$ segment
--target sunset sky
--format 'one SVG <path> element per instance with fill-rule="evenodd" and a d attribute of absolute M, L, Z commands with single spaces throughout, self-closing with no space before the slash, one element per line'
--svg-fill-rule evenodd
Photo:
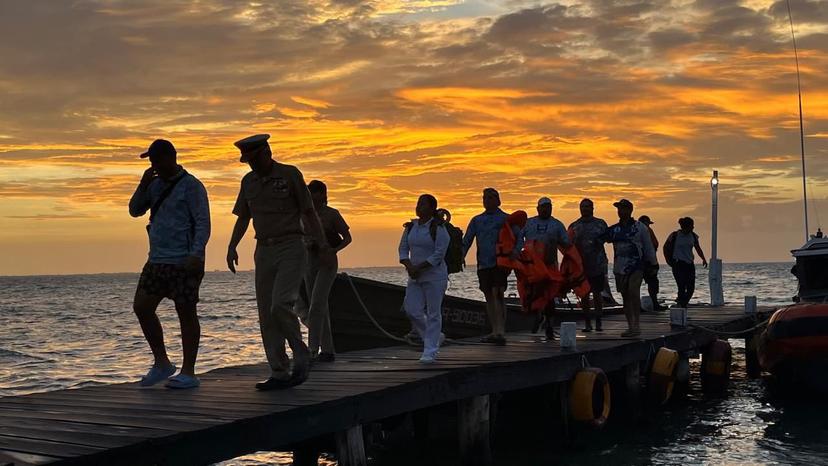
<path fill-rule="evenodd" d="M 597 215 L 614 222 L 613 200 L 624 196 L 636 203 L 635 215 L 650 214 L 662 240 L 685 214 L 693 216 L 708 255 L 710 234 L 710 176 L 713 169 L 721 171 L 720 256 L 727 262 L 789 260 L 789 250 L 803 243 L 796 78 L 785 2 L 757 0 L 572 1 L 468 0 L 125 1 L 56 1 L 4 0 L 0 5 L 0 265 L 1 275 L 138 271 L 147 255 L 146 220 L 129 217 L 126 205 L 147 163 L 137 157 L 155 137 L 169 138 L 178 148 L 180 162 L 207 185 L 211 203 L 214 232 L 208 247 L 207 270 L 222 268 L 232 222 L 231 208 L 245 171 L 231 142 L 251 134 L 269 132 L 276 159 L 299 167 L 307 178 L 328 182 L 331 200 L 352 226 L 355 242 L 341 257 L 341 266 L 395 265 L 398 236 L 420 193 L 433 192 L 462 228 L 480 209 L 481 189 L 491 185 L 501 191 L 504 210 L 533 209 L 539 195 L 554 199 L 554 215 L 567 224 L 576 219 L 579 199 L 592 197 Z M 800 51 L 813 231 L 820 217 L 828 220 L 828 1 L 791 0 Z M 252 230 L 240 250 L 242 269 L 252 267 Z"/>

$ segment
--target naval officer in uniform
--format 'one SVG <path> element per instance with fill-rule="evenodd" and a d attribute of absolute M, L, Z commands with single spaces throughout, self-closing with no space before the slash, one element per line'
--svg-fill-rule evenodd
<path fill-rule="evenodd" d="M 252 219 L 257 241 L 254 258 L 255 266 L 255 285 L 261 332 L 267 359 L 271 368 L 271 375 L 267 380 L 256 384 L 258 390 L 280 389 L 301 384 L 307 379 L 310 366 L 309 350 L 303 341 L 298 318 L 293 310 L 307 265 L 307 251 L 302 237 L 306 234 L 316 241 L 321 251 L 330 247 L 323 235 L 319 219 L 314 209 L 312 199 L 301 172 L 294 166 L 279 163 L 273 160 L 267 133 L 245 138 L 234 143 L 241 153 L 240 162 L 249 164 L 251 171 L 242 178 L 240 191 L 232 212 L 238 217 L 228 247 L 227 266 L 234 274 L 238 259 L 237 246 L 243 237 Z M 285 350 L 285 340 L 293 352 L 293 370 Z"/>

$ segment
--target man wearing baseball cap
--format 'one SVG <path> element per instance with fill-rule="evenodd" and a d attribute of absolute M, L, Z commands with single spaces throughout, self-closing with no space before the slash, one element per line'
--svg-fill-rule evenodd
<path fill-rule="evenodd" d="M 608 226 L 604 220 L 594 216 L 594 205 L 591 199 L 585 198 L 579 203 L 581 217 L 569 226 L 568 232 L 582 259 L 585 275 L 590 285 L 590 292 L 592 293 L 596 324 L 595 331 L 602 332 L 602 322 L 601 318 L 603 305 L 602 295 L 608 270 L 608 260 L 605 249 L 605 242 L 603 238 L 606 234 Z M 584 332 L 590 332 L 594 329 L 591 324 L 589 305 L 589 300 L 585 299 L 581 301 L 586 314 Z"/>
<path fill-rule="evenodd" d="M 658 300 L 659 286 L 660 285 L 658 275 L 659 269 L 659 265 L 656 263 L 645 268 L 643 278 L 644 282 L 647 284 L 649 297 L 652 303 L 652 311 L 664 311 L 666 308 L 661 305 Z M 641 215 L 638 220 L 641 223 L 646 226 L 652 243 L 654 250 L 658 251 L 659 242 L 651 226 L 654 222 L 646 215 Z"/>
<path fill-rule="evenodd" d="M 621 337 L 635 337 L 640 335 L 640 288 L 645 268 L 657 263 L 655 252 L 646 226 L 632 217 L 633 203 L 626 199 L 621 199 L 613 204 L 617 209 L 619 222 L 607 229 L 606 241 L 613 243 L 614 253 L 614 271 L 617 289 L 622 296 L 625 315 L 628 323 L 628 330 L 622 333 Z"/>
<path fill-rule="evenodd" d="M 293 310 L 307 265 L 307 250 L 303 237 L 306 233 L 317 245 L 321 258 L 336 257 L 325 237 L 310 194 L 301 172 L 294 166 L 279 163 L 273 160 L 267 134 L 259 134 L 242 139 L 234 143 L 241 153 L 240 162 L 249 164 L 251 171 L 242 178 L 240 191 L 232 212 L 238 217 L 228 247 L 227 266 L 234 274 L 238 259 L 237 247 L 252 220 L 257 242 L 254 258 L 256 295 L 262 338 L 271 373 L 267 380 L 255 385 L 258 390 L 282 389 L 300 384 L 307 379 L 310 366 L 310 353 L 302 338 L 298 317 Z M 293 371 L 285 350 L 285 340 L 289 344 L 293 354 Z"/>
<path fill-rule="evenodd" d="M 538 200 L 537 207 L 538 215 L 527 220 L 526 224 L 517 237 L 516 246 L 513 254 L 516 256 L 523 248 L 526 241 L 534 240 L 545 244 L 546 250 L 545 263 L 550 266 L 557 267 L 558 261 L 558 246 L 568 247 L 572 243 L 562 222 L 552 216 L 553 203 L 549 197 L 542 197 Z M 552 315 L 553 308 L 546 311 L 546 335 L 550 340 L 554 338 L 554 325 Z"/>
<path fill-rule="evenodd" d="M 146 227 L 149 237 L 149 256 L 139 279 L 133 307 L 154 357 L 154 364 L 140 382 L 141 386 L 150 386 L 168 378 L 167 388 L 192 388 L 200 386 L 194 372 L 200 337 L 200 328 L 197 315 L 197 304 L 199 300 L 199 288 L 204 275 L 205 251 L 211 229 L 208 196 L 203 184 L 177 163 L 175 147 L 168 141 L 158 138 L 139 157 L 149 159 L 151 165 L 145 172 L 129 203 L 130 216 L 139 217 L 150 211 L 149 222 Z M 157 306 L 164 297 L 174 301 L 181 327 L 183 354 L 183 364 L 179 374 L 173 378 L 176 368 L 167 356 L 161 324 L 156 313 Z"/>
<path fill-rule="evenodd" d="M 490 334 L 482 338 L 481 342 L 502 345 L 506 344 L 505 329 L 506 309 L 504 295 L 507 286 L 508 270 L 497 266 L 497 243 L 500 231 L 509 216 L 500 208 L 501 202 L 499 192 L 494 188 L 488 187 L 483 190 L 482 195 L 483 212 L 473 217 L 469 223 L 463 239 L 463 248 L 464 258 L 472 244 L 476 240 L 477 250 L 476 256 L 479 287 L 485 297 L 487 312 L 492 330 Z"/>

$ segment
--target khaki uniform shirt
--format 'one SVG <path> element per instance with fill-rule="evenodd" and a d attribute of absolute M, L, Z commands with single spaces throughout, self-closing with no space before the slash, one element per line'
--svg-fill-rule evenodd
<path fill-rule="evenodd" d="M 240 217 L 252 217 L 257 239 L 280 239 L 301 238 L 303 231 L 301 220 L 301 213 L 313 208 L 312 199 L 300 171 L 294 166 L 273 162 L 272 169 L 268 176 L 261 177 L 255 172 L 251 171 L 242 178 L 240 191 L 233 210 L 234 214 Z"/>

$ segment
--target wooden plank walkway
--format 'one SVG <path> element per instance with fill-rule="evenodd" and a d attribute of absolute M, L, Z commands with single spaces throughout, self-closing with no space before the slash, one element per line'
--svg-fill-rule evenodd
<path fill-rule="evenodd" d="M 700 348 L 711 342 L 716 336 L 699 328 L 671 329 L 667 313 L 641 314 L 641 339 L 623 339 L 618 336 L 627 326 L 622 315 L 604 318 L 604 333 L 578 334 L 577 350 L 561 350 L 559 344 L 530 333 L 510 334 L 507 347 L 473 344 L 450 345 L 442 349 L 437 364 L 425 366 L 418 363 L 419 351 L 402 346 L 338 354 L 336 362 L 316 365 L 307 383 L 285 391 L 259 392 L 252 387 L 269 373 L 266 364 L 229 367 L 201 374 L 202 386 L 197 390 L 175 391 L 161 387 L 139 388 L 136 383 L 98 386 L 20 396 L 0 398 L 0 464 L 205 464 L 261 450 L 286 448 L 294 443 L 403 413 L 469 397 L 533 387 L 569 380 L 585 361 L 608 372 L 645 359 L 662 345 L 682 352 Z M 773 311 L 762 307 L 755 316 L 746 316 L 742 307 L 690 308 L 690 324 L 725 331 L 737 331 L 750 328 Z"/>

